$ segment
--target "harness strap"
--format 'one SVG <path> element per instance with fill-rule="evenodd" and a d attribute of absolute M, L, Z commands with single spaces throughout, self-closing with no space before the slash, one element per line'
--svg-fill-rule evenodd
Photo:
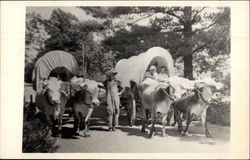
<path fill-rule="evenodd" d="M 162 88 L 158 86 L 156 89 L 157 92 L 158 89 L 162 89 L 165 94 L 173 101 L 175 100 L 175 98 L 168 94 L 165 90 L 165 89 Z"/>

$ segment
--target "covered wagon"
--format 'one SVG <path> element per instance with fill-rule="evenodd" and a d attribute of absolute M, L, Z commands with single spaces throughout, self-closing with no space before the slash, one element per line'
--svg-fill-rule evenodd
<path fill-rule="evenodd" d="M 174 74 L 173 61 L 171 54 L 166 50 L 164 48 L 158 47 L 153 47 L 148 50 L 147 51 L 136 56 L 133 56 L 127 59 L 122 59 L 116 64 L 115 69 L 116 69 L 118 73 L 116 77 L 116 79 L 120 81 L 122 86 L 125 87 L 130 87 L 130 85 L 129 81 L 132 80 L 139 84 L 141 83 L 144 77 L 145 73 L 150 65 L 155 65 L 157 69 L 157 72 L 159 72 L 161 67 L 164 66 L 167 68 L 167 73 L 169 77 L 173 75 Z"/>
<path fill-rule="evenodd" d="M 74 110 L 74 106 L 79 106 L 78 104 L 74 105 L 75 103 L 86 104 L 81 106 L 85 106 L 85 110 L 81 111 L 84 116 L 89 115 L 87 119 L 91 116 L 92 110 L 92 101 L 95 106 L 99 104 L 98 96 L 99 92 L 98 84 L 100 86 L 101 84 L 93 80 L 85 79 L 83 77 L 79 78 L 78 76 L 79 72 L 79 67 L 77 62 L 75 58 L 72 54 L 62 51 L 57 50 L 55 51 L 51 51 L 47 53 L 38 59 L 34 67 L 33 74 L 33 87 L 36 92 L 36 104 L 38 108 L 46 114 L 47 119 L 53 116 L 53 128 L 56 122 L 54 120 L 59 119 L 59 130 L 61 129 L 62 123 L 62 117 L 64 113 L 66 105 L 70 111 L 71 110 L 71 106 L 76 113 L 76 109 Z M 87 89 L 91 94 L 91 96 L 85 96 L 86 86 L 87 84 Z M 75 99 L 80 93 L 83 98 L 78 98 L 76 101 Z M 54 97 L 57 97 L 56 102 Z"/>
<path fill-rule="evenodd" d="M 53 51 L 51 51 L 47 53 L 38 59 L 36 63 L 34 68 L 32 77 L 33 81 L 33 88 L 38 94 L 42 89 L 42 81 L 52 75 L 53 73 L 57 75 L 58 74 L 63 75 L 63 79 L 61 76 L 62 81 L 66 82 L 68 83 L 63 83 L 63 87 L 68 91 L 71 93 L 74 92 L 74 88 L 79 88 L 79 87 L 73 83 L 77 83 L 75 79 L 79 72 L 79 66 L 74 56 L 68 52 L 57 50 Z M 98 89 L 98 85 L 102 85 L 100 83 L 93 80 L 85 79 L 84 84 L 88 85 L 88 89 L 91 93 L 94 101 L 99 103 L 98 96 L 99 91 L 103 94 L 104 91 L 102 89 Z M 83 83 L 84 82 L 79 82 L 79 83 Z"/>
<path fill-rule="evenodd" d="M 57 50 L 55 51 L 51 51 L 47 53 L 43 56 L 39 58 L 34 67 L 32 78 L 33 80 L 33 89 L 37 91 L 35 92 L 39 92 L 42 88 L 41 84 L 40 82 L 44 79 L 48 78 L 48 77 L 52 70 L 53 70 L 58 67 L 64 67 L 68 69 L 73 75 L 73 76 L 78 74 L 79 68 L 78 64 L 75 58 L 72 54 L 69 53 L 64 51 Z"/>
<path fill-rule="evenodd" d="M 171 55 L 166 49 L 159 47 L 152 47 L 145 52 L 140 54 L 136 56 L 133 56 L 127 59 L 122 59 L 116 64 L 115 68 L 117 72 L 116 79 L 120 81 L 123 88 L 125 88 L 123 96 L 120 98 L 124 101 L 125 101 L 124 105 L 126 108 L 128 119 L 130 125 L 133 125 L 134 122 L 136 117 L 136 104 L 140 103 L 139 100 L 138 91 L 135 91 L 137 87 L 133 87 L 133 85 L 137 85 L 141 83 L 143 81 L 145 74 L 147 70 L 150 65 L 155 65 L 158 73 L 160 71 L 161 67 L 165 66 L 167 70 L 167 73 L 169 77 L 173 76 L 174 74 L 173 60 Z"/>

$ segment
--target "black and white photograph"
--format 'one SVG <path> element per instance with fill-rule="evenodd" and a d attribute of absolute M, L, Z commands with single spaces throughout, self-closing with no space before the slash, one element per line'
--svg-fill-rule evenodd
<path fill-rule="evenodd" d="M 23 77 L 22 104 L 20 113 L 22 129 L 20 132 L 21 154 L 34 153 L 132 153 L 162 153 L 166 154 L 193 153 L 201 153 L 222 155 L 232 153 L 232 110 L 242 105 L 233 106 L 232 99 L 232 8 L 228 6 L 207 6 L 205 2 L 198 5 L 154 5 L 150 6 L 132 5 L 95 5 L 76 5 L 71 5 L 25 6 L 25 26 L 23 46 L 24 50 L 20 77 Z"/>
<path fill-rule="evenodd" d="M 26 7 L 25 53 L 25 70 L 23 140 L 23 152 L 81 152 L 85 153 L 92 152 L 136 152 L 224 152 L 229 149 L 230 135 L 230 7 L 194 7 L 190 6 L 180 7 L 99 7 L 77 7 Z"/>

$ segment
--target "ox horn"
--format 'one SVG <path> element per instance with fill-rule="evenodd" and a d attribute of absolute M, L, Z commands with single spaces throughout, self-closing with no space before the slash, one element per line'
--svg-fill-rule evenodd
<path fill-rule="evenodd" d="M 70 94 L 66 91 L 62 89 L 60 89 L 60 92 L 67 96 Z"/>
<path fill-rule="evenodd" d="M 41 82 L 42 83 L 42 87 L 43 89 L 47 88 L 48 84 L 48 80 L 46 79 Z"/>

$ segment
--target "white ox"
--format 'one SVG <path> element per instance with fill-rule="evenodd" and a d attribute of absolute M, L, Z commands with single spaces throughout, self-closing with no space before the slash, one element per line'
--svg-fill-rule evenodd
<path fill-rule="evenodd" d="M 67 100 L 67 96 L 65 92 L 61 90 L 61 81 L 54 77 L 50 77 L 48 80 L 43 83 L 43 90 L 42 88 L 41 92 L 37 93 L 36 98 L 36 104 L 38 108 L 39 109 L 45 113 L 47 121 L 52 125 L 52 129 L 55 129 L 56 121 L 57 120 L 59 120 L 59 125 L 58 130 L 61 131 L 62 127 L 62 117 L 65 111 L 65 107 Z"/>
<path fill-rule="evenodd" d="M 156 117 L 157 113 L 161 113 L 163 115 L 162 122 L 163 127 L 162 130 L 162 136 L 165 136 L 165 130 L 167 114 L 170 107 L 174 99 L 173 96 L 174 91 L 173 87 L 169 86 L 163 86 L 157 81 L 147 78 L 149 79 L 144 80 L 139 86 L 139 92 L 142 102 L 142 128 L 142 132 L 145 132 L 145 125 L 147 117 L 146 112 L 147 109 L 151 113 L 152 125 L 149 136 L 151 138 L 153 135 L 155 129 L 154 126 L 156 122 Z"/>
<path fill-rule="evenodd" d="M 103 95 L 103 90 L 104 89 L 98 88 L 103 86 L 104 85 L 93 80 L 86 79 L 74 77 L 71 80 L 72 87 L 74 88 L 75 92 L 73 96 L 69 98 L 69 104 L 72 108 L 74 115 L 74 135 L 79 135 L 78 131 L 84 129 L 81 127 L 85 126 L 84 134 L 85 138 L 90 136 L 89 131 L 89 121 L 93 111 L 94 107 L 94 106 L 98 106 L 100 103 L 99 99 L 98 99 L 100 90 Z"/>

